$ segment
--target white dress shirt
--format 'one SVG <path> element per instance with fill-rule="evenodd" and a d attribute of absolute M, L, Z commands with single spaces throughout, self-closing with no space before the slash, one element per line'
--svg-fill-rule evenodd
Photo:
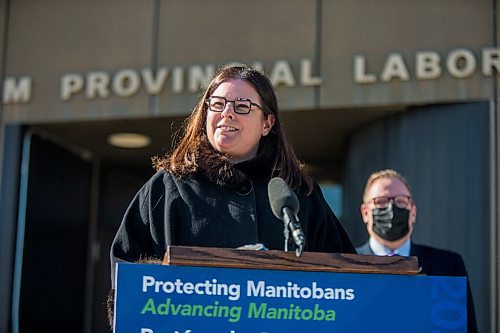
<path fill-rule="evenodd" d="M 393 251 L 377 241 L 374 238 L 370 237 L 369 241 L 369 245 L 374 254 L 380 256 L 396 255 L 403 256 L 409 256 L 410 254 L 411 241 L 409 239 L 399 247 Z"/>

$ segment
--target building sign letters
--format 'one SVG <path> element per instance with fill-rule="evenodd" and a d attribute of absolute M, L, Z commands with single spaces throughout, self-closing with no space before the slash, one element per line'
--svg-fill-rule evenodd
<path fill-rule="evenodd" d="M 59 99 L 63 102 L 68 102 L 77 95 L 83 95 L 87 99 L 105 99 L 113 95 L 124 98 L 130 97 L 144 89 L 148 95 L 158 95 L 167 90 L 174 94 L 185 93 L 196 93 L 207 86 L 216 69 L 214 64 L 193 65 L 186 68 L 178 66 L 170 67 L 161 66 L 155 70 L 149 68 L 137 69 L 125 68 L 113 73 L 103 70 L 97 70 L 84 73 L 69 72 L 61 76 L 59 84 Z M 381 67 L 377 69 L 366 55 L 354 55 L 352 61 L 352 79 L 355 84 L 370 85 L 395 81 L 424 80 L 438 79 L 445 73 L 456 79 L 465 79 L 479 72 L 487 78 L 500 71 L 500 48 L 486 48 L 482 50 L 480 56 L 476 57 L 473 51 L 463 48 L 452 50 L 444 56 L 435 51 L 418 51 L 411 61 L 414 65 L 410 68 L 410 60 L 399 53 L 391 53 L 386 56 Z M 316 73 L 312 59 L 304 59 L 294 66 L 287 60 L 276 60 L 268 69 L 261 61 L 250 65 L 267 72 L 274 86 L 294 87 L 299 86 L 311 87 L 322 85 L 324 81 L 320 73 Z M 2 100 L 3 104 L 16 104 L 29 103 L 34 93 L 33 77 L 27 75 L 16 77 L 6 77 L 3 83 Z"/>

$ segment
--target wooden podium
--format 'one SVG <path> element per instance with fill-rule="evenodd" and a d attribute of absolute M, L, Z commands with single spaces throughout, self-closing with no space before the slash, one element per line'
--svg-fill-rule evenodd
<path fill-rule="evenodd" d="M 306 271 L 327 272 L 397 274 L 418 274 L 418 262 L 416 257 L 393 256 L 389 257 L 349 254 L 305 252 L 298 258 L 294 251 L 286 252 L 273 250 L 261 251 L 218 248 L 172 246 L 167 249 L 163 261 L 163 265 L 216 267 L 233 268 L 260 269 Z"/>
<path fill-rule="evenodd" d="M 116 268 L 114 332 L 169 333 L 225 332 L 230 333 L 323 332 L 397 332 L 414 333 L 447 331 L 466 332 L 466 278 L 448 277 L 434 277 L 419 275 L 417 257 L 386 257 L 346 254 L 304 252 L 299 258 L 292 252 L 173 246 L 167 249 L 162 265 L 119 263 Z"/>

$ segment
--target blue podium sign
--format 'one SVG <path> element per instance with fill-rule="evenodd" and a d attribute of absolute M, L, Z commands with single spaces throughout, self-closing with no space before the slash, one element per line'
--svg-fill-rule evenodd
<path fill-rule="evenodd" d="M 161 333 L 200 333 L 204 332 L 237 333 L 317 332 L 399 332 L 412 333 L 466 332 L 466 277 L 438 277 L 410 275 L 364 274 L 219 268 L 119 263 L 116 270 L 115 317 L 114 332 Z"/>

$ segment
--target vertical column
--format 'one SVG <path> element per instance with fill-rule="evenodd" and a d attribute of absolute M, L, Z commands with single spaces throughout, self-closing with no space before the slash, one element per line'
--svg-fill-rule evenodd
<path fill-rule="evenodd" d="M 1 123 L 4 139 L 4 147 L 0 156 L 0 162 L 3 166 L 2 171 L 2 181 L 0 184 L 0 291 L 0 332 L 11 332 L 9 327 L 11 320 L 12 283 L 15 234 L 17 223 L 17 214 L 19 181 L 20 161 L 22 134 L 21 126 L 14 125 L 6 126 Z"/>
<path fill-rule="evenodd" d="M 494 333 L 499 324 L 500 312 L 500 263 L 498 259 L 500 239 L 500 194 L 499 185 L 500 165 L 499 161 L 500 151 L 500 110 L 499 106 L 500 98 L 498 90 L 499 82 L 499 74 L 494 71 L 492 80 L 493 90 L 493 96 L 490 111 L 490 177 L 491 181 L 490 194 L 490 226 L 491 230 L 490 249 L 491 253 L 490 274 L 491 284 L 493 291 L 490 297 L 490 332 Z M 497 4 L 497 0 L 492 0 L 493 26 L 493 46 L 498 48 L 498 39 L 499 33 L 498 26 L 498 22 L 500 11 Z"/>

